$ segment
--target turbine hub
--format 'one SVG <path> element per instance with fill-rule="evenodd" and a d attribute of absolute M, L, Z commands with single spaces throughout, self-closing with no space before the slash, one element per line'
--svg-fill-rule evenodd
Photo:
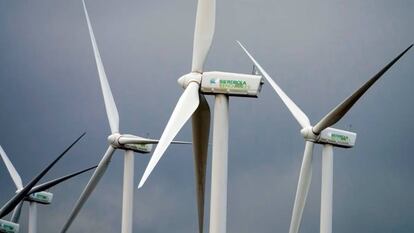
<path fill-rule="evenodd" d="M 200 73 L 195 72 L 191 72 L 191 73 L 186 74 L 180 77 L 177 82 L 185 89 L 188 85 L 191 82 L 195 82 L 199 84 L 201 84 L 202 74 Z"/>
<path fill-rule="evenodd" d="M 312 130 L 312 126 L 311 126 L 304 128 L 300 131 L 303 136 L 306 139 L 304 140 L 315 142 L 318 140 L 319 135 L 314 134 Z"/>
<path fill-rule="evenodd" d="M 115 148 L 119 148 L 121 146 L 119 142 L 119 138 L 121 137 L 121 134 L 117 133 L 113 133 L 115 134 L 111 134 L 110 137 L 109 135 L 107 139 L 110 145 L 111 145 Z"/>

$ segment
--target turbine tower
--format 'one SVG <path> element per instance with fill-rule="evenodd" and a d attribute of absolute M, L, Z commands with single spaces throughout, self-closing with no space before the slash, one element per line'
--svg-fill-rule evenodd
<path fill-rule="evenodd" d="M 411 45 L 388 64 L 352 94 L 341 103 L 334 108 L 316 124 L 312 126 L 307 116 L 285 93 L 271 78 L 267 73 L 239 41 L 238 43 L 245 52 L 260 72 L 270 84 L 282 100 L 302 128 L 301 133 L 306 141 L 305 148 L 296 194 L 290 226 L 289 233 L 298 233 L 304 208 L 312 176 L 312 167 L 311 169 L 314 143 L 323 144 L 322 157 L 321 211 L 320 216 L 320 233 L 332 233 L 332 211 L 333 189 L 333 147 L 351 148 L 355 145 L 356 133 L 335 129 L 330 127 L 340 120 L 369 88 L 414 45 Z"/>
<path fill-rule="evenodd" d="M 0 210 L 0 218 L 2 218 L 8 214 L 14 209 L 11 221 L 8 221 L 0 219 L 0 232 L 4 231 L 8 233 L 10 232 L 17 233 L 19 230 L 19 225 L 17 224 L 19 219 L 23 201 L 27 200 L 30 204 L 29 213 L 29 233 L 36 233 L 37 229 L 37 208 L 36 203 L 46 204 L 50 204 L 54 194 L 44 191 L 66 180 L 85 172 L 94 168 L 94 167 L 75 173 L 35 186 L 40 179 L 77 143 L 85 134 L 84 133 L 79 137 L 63 152 L 39 174 L 30 182 L 24 187 L 20 176 L 0 145 L 0 155 L 6 166 L 17 189 L 16 193 Z"/>
<path fill-rule="evenodd" d="M 185 89 L 178 101 L 147 167 L 139 184 L 139 188 L 143 186 L 146 180 L 174 138 L 191 116 L 192 118 L 193 142 L 193 150 L 195 162 L 199 232 L 203 233 L 205 176 L 210 123 L 210 110 L 204 95 L 215 95 L 213 130 L 212 167 L 210 221 L 210 233 L 226 233 L 227 199 L 228 140 L 229 108 L 229 96 L 257 97 L 263 84 L 261 76 L 223 72 L 205 72 L 203 67 L 212 42 L 215 28 L 215 20 L 216 0 L 198 0 L 193 47 L 192 67 L 191 72 L 178 79 L 178 83 Z"/>
<path fill-rule="evenodd" d="M 106 75 L 92 27 L 86 7 L 85 1 L 82 0 L 85 15 L 92 45 L 99 78 L 103 95 L 107 117 L 110 124 L 111 134 L 108 138 L 109 147 L 105 153 L 92 176 L 83 191 L 71 213 L 61 232 L 63 233 L 67 231 L 83 206 L 104 174 L 111 160 L 112 156 L 116 149 L 125 150 L 124 161 L 123 194 L 122 209 L 122 233 L 132 233 L 133 217 L 133 204 L 134 160 L 134 152 L 145 154 L 147 154 L 151 152 L 153 144 L 157 144 L 159 140 L 146 138 L 128 134 L 121 134 L 119 130 L 119 115 Z M 188 142 L 174 141 L 175 144 L 189 144 Z"/>

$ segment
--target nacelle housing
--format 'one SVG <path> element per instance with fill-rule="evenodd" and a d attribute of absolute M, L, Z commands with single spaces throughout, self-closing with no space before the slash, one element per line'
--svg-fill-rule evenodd
<path fill-rule="evenodd" d="M 355 144 L 357 134 L 352 132 L 337 129 L 333 128 L 327 128 L 321 132 L 316 142 L 316 143 L 325 144 L 330 144 L 334 146 L 339 147 L 350 148 L 354 146 Z"/>
<path fill-rule="evenodd" d="M 4 220 L 0 219 L 0 232 L 3 233 L 18 233 L 19 231 L 19 224 Z"/>
<path fill-rule="evenodd" d="M 43 192 L 37 192 L 30 195 L 29 196 L 27 199 L 30 201 L 42 204 L 49 204 L 51 203 L 53 198 L 53 194 L 49 192 L 41 191 Z"/>
<path fill-rule="evenodd" d="M 256 75 L 240 74 L 236 73 L 220 72 L 214 71 L 212 72 L 204 72 L 202 76 L 201 87 L 201 92 L 204 94 L 224 94 L 232 96 L 257 97 L 261 90 L 261 87 L 263 84 L 262 76 Z"/>
<path fill-rule="evenodd" d="M 151 144 L 125 144 L 122 146 L 126 149 L 132 150 L 139 153 L 150 153 L 152 151 L 153 145 Z"/>

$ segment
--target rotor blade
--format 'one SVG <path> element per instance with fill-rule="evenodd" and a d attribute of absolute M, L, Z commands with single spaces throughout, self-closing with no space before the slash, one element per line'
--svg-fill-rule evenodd
<path fill-rule="evenodd" d="M 369 80 L 362 86 L 357 90 L 350 96 L 337 106 L 333 109 L 314 126 L 312 130 L 315 134 L 319 134 L 324 129 L 331 126 L 341 119 L 359 99 L 383 74 L 395 64 L 413 45 L 411 45 L 401 53 Z"/>
<path fill-rule="evenodd" d="M 96 168 L 98 166 L 94 166 L 89 168 L 88 168 L 81 171 L 77 172 L 61 177 L 44 183 L 36 186 L 32 188 L 28 195 L 38 192 L 44 191 L 61 183 L 69 179 L 74 177 L 91 170 Z"/>
<path fill-rule="evenodd" d="M 308 192 L 311 181 L 312 173 L 312 169 L 311 164 L 312 166 L 313 147 L 314 143 L 306 140 L 305 150 L 300 172 L 296 195 L 292 215 L 289 233 L 297 233 L 299 229 L 302 217 L 303 211 L 305 205 Z"/>
<path fill-rule="evenodd" d="M 17 189 L 18 190 L 22 189 L 23 187 L 22 181 L 20 176 L 17 171 L 13 165 L 5 152 L 1 146 L 0 147 L 0 154 L 8 170 L 10 175 L 14 182 Z"/>
<path fill-rule="evenodd" d="M 186 141 L 172 141 L 171 144 L 180 144 L 187 145 L 192 144 L 192 142 Z"/>
<path fill-rule="evenodd" d="M 21 201 L 14 209 L 11 219 L 11 222 L 16 223 L 18 223 L 20 219 L 21 213 L 22 208 L 24 201 Z"/>
<path fill-rule="evenodd" d="M 111 158 L 115 150 L 116 149 L 111 146 L 109 146 L 109 147 L 98 165 L 98 166 L 83 191 L 73 209 L 69 218 L 65 224 L 61 232 L 63 233 L 67 231 L 70 226 L 89 197 L 104 174 L 111 160 Z"/>
<path fill-rule="evenodd" d="M 210 123 L 210 109 L 206 100 L 204 96 L 200 94 L 200 105 L 194 113 L 192 117 L 193 141 L 194 164 L 195 166 L 196 190 L 197 194 L 198 220 L 199 226 L 199 233 L 203 233 L 204 215 L 205 186 L 206 169 L 209 137 Z"/>
<path fill-rule="evenodd" d="M 255 65 L 256 67 L 265 78 L 270 84 L 282 100 L 294 117 L 298 122 L 301 126 L 303 128 L 309 127 L 310 126 L 310 122 L 307 116 L 285 93 L 273 80 L 268 74 L 254 58 L 247 50 L 239 41 L 237 41 L 240 46 Z"/>
<path fill-rule="evenodd" d="M 0 210 L 0 218 L 4 217 L 6 215 L 12 211 L 18 204 L 21 201 L 25 198 L 30 191 L 36 184 L 53 166 L 71 149 L 86 133 L 84 133 L 79 137 L 67 148 L 50 164 L 38 175 L 27 185 L 4 205 Z"/>
<path fill-rule="evenodd" d="M 90 21 L 85 2 L 86 1 L 82 0 L 85 14 L 88 26 L 90 37 L 92 44 L 96 63 L 100 81 L 102 91 L 104 99 L 105 107 L 112 134 L 119 132 L 119 116 L 117 108 L 108 82 L 102 61 L 100 55 L 97 45 L 96 41 Z"/>
<path fill-rule="evenodd" d="M 207 56 L 212 43 L 214 33 L 215 29 L 215 20 L 216 0 L 198 0 L 195 29 L 194 35 L 193 50 L 192 68 L 192 72 L 197 72 L 202 73 L 205 60 Z"/>
<path fill-rule="evenodd" d="M 138 188 L 142 187 L 148 177 L 174 138 L 180 130 L 196 110 L 199 105 L 199 84 L 195 82 L 190 82 L 180 98 L 171 116 L 156 148 L 152 156 L 141 180 Z"/>

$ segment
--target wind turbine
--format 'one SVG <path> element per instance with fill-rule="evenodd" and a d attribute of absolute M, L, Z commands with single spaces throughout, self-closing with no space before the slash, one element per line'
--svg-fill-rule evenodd
<path fill-rule="evenodd" d="M 289 233 L 297 233 L 299 229 L 304 208 L 309 188 L 311 182 L 312 170 L 311 166 L 312 160 L 314 143 L 323 144 L 322 159 L 322 176 L 320 230 L 321 233 L 332 233 L 332 227 L 333 173 L 333 147 L 351 148 L 355 145 L 356 133 L 335 129 L 330 127 L 340 120 L 369 88 L 414 45 L 411 45 L 389 63 L 351 95 L 334 108 L 327 114 L 316 124 L 312 126 L 307 116 L 285 93 L 271 78 L 267 73 L 239 41 L 238 43 L 253 62 L 255 66 L 271 85 L 287 107 L 302 128 L 301 133 L 306 141 L 304 154 L 300 172 L 290 227 Z"/>
<path fill-rule="evenodd" d="M 204 72 L 203 66 L 212 43 L 215 27 L 215 16 L 216 0 L 198 0 L 194 37 L 192 67 L 191 72 L 178 79 L 178 83 L 185 89 L 173 111 L 164 131 L 139 184 L 139 188 L 143 186 L 146 180 L 174 138 L 186 122 L 192 117 L 193 143 L 193 150 L 195 161 L 199 232 L 203 232 L 205 176 L 210 123 L 210 110 L 204 94 L 215 95 L 213 135 L 211 197 L 210 220 L 210 232 L 219 233 L 226 233 L 227 193 L 228 134 L 229 108 L 229 96 L 257 97 L 263 82 L 261 76 L 223 72 Z"/>
<path fill-rule="evenodd" d="M 67 148 L 51 163 L 40 173 L 31 181 L 27 185 L 23 187 L 21 179 L 19 175 L 2 148 L 0 146 L 0 154 L 2 158 L 5 163 L 8 170 L 17 188 L 16 194 L 0 209 L 0 218 L 2 218 L 8 214 L 14 209 L 16 210 L 13 215 L 11 221 L 0 220 L 0 226 L 1 230 L 8 232 L 18 232 L 19 228 L 18 224 L 13 223 L 18 219 L 20 214 L 20 210 L 22 201 L 27 198 L 32 199 L 33 201 L 37 200 L 45 202 L 46 201 L 51 201 L 51 194 L 42 191 L 57 184 L 71 177 L 63 177 L 59 179 L 48 182 L 41 185 L 35 186 L 40 179 L 72 148 L 85 134 L 84 133 L 79 137 Z M 35 205 L 31 205 L 29 210 L 30 214 L 28 214 L 36 219 L 36 209 Z M 34 221 L 29 221 L 29 229 L 35 229 L 35 225 L 36 225 Z"/>
<path fill-rule="evenodd" d="M 97 167 L 74 207 L 69 218 L 65 224 L 61 232 L 63 233 L 67 231 L 86 201 L 89 197 L 104 174 L 111 160 L 112 156 L 116 149 L 120 149 L 125 151 L 124 160 L 123 194 L 122 211 L 122 233 L 132 233 L 133 204 L 134 160 L 134 152 L 146 154 L 151 152 L 153 144 L 157 144 L 159 140 L 146 138 L 129 134 L 121 134 L 119 131 L 119 115 L 106 75 L 92 27 L 86 7 L 85 1 L 82 0 L 85 15 L 92 44 L 100 82 L 104 100 L 106 112 L 111 130 L 111 134 L 108 138 L 109 147 L 108 148 Z M 174 141 L 173 144 L 190 144 L 189 142 Z"/>
<path fill-rule="evenodd" d="M 41 204 L 46 205 L 51 204 L 53 198 L 53 194 L 45 191 L 69 179 L 79 175 L 97 167 L 95 166 L 89 168 L 55 179 L 33 187 L 20 203 L 15 207 L 11 220 L 12 223 L 18 223 L 19 221 L 22 206 L 24 201 L 29 201 L 29 233 L 37 233 L 37 204 Z M 0 145 L 0 154 L 14 182 L 17 189 L 16 192 L 18 192 L 23 189 L 22 181 L 20 176 L 5 152 Z M 18 232 L 17 230 L 12 232 Z"/>

